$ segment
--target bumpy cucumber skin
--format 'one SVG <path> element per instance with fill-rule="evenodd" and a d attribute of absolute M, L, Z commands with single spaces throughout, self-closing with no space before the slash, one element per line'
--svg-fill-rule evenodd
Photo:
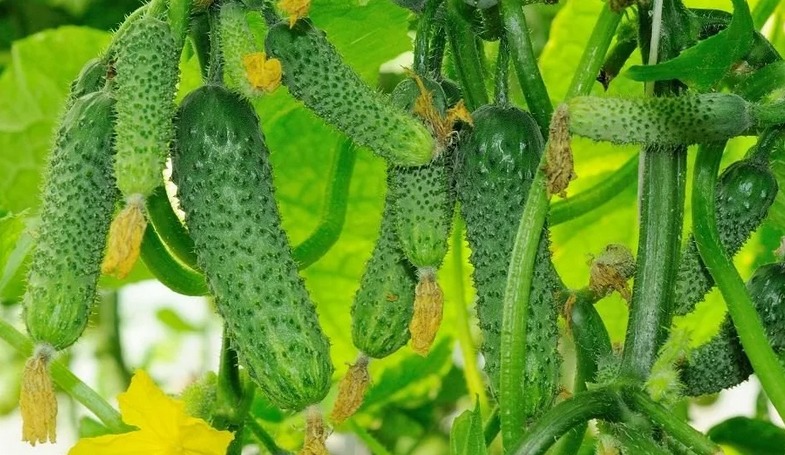
<path fill-rule="evenodd" d="M 744 381 L 752 374 L 753 370 L 743 349 L 730 319 L 726 317 L 718 334 L 707 343 L 696 349 L 690 360 L 681 370 L 681 379 L 685 386 L 685 395 L 696 396 L 714 393 L 737 385 Z M 775 263 L 759 267 L 747 283 L 747 287 L 758 315 L 761 317 L 768 339 L 775 353 L 781 356 L 785 350 L 785 334 L 782 329 L 785 318 L 785 264 Z"/>
<path fill-rule="evenodd" d="M 389 188 L 395 208 L 395 223 L 401 247 L 407 258 L 418 268 L 431 267 L 438 267 L 446 254 L 448 246 L 447 241 L 450 231 L 455 200 L 453 177 L 449 164 L 452 157 L 449 150 L 427 165 L 410 167 L 390 166 L 388 170 L 388 177 Z M 407 111 L 411 111 L 416 100 L 420 95 L 420 90 L 413 79 L 404 79 L 392 93 L 393 104 Z M 434 106 L 443 116 L 446 109 L 446 97 L 440 85 L 429 79 L 423 79 L 424 86 L 433 94 Z"/>
<path fill-rule="evenodd" d="M 493 390 L 498 394 L 499 382 L 502 310 L 508 267 L 517 227 L 535 171 L 538 166 L 544 143 L 536 123 L 530 114 L 512 107 L 484 106 L 473 113 L 474 129 L 459 145 L 457 187 L 462 215 L 466 223 L 467 237 L 472 251 L 470 259 L 474 267 L 473 277 L 477 294 L 476 306 L 479 322 L 484 338 L 482 350 Z M 558 338 L 556 293 L 559 289 L 558 279 L 550 259 L 548 233 L 544 230 L 538 247 L 528 319 L 533 325 L 528 332 L 529 357 L 525 365 L 526 414 L 533 417 L 552 400 L 557 388 L 560 361 L 557 350 Z"/>
<path fill-rule="evenodd" d="M 416 271 L 409 262 L 400 247 L 395 226 L 392 197 L 388 190 L 381 225 L 380 234 L 362 278 L 360 286 L 352 304 L 352 337 L 354 345 L 369 357 L 382 358 L 391 354 L 407 343 L 410 337 L 409 326 L 413 311 L 415 288 L 417 281 Z"/>
<path fill-rule="evenodd" d="M 620 144 L 633 143 L 691 144 L 725 140 L 741 134 L 753 125 L 753 117 L 750 104 L 737 95 L 722 93 L 707 93 L 690 96 L 632 99 L 586 96 L 576 97 L 569 101 L 570 130 L 573 134 Z"/>
<path fill-rule="evenodd" d="M 292 94 L 326 121 L 346 134 L 359 145 L 366 146 L 393 164 L 408 166 L 424 165 L 430 161 L 436 148 L 435 141 L 427 129 L 418 121 L 400 109 L 392 105 L 390 101 L 364 83 L 354 71 L 342 61 L 341 57 L 322 32 L 315 28 L 309 20 L 299 20 L 291 30 L 287 23 L 280 23 L 270 28 L 266 40 L 267 56 L 278 58 L 281 62 L 283 70 L 282 80 Z"/>
<path fill-rule="evenodd" d="M 280 218 L 274 195 L 268 154 L 257 116 L 250 104 L 226 89 L 218 86 L 204 86 L 188 95 L 181 105 L 176 123 L 176 146 L 173 153 L 173 177 L 196 249 L 200 266 L 205 273 L 219 312 L 225 320 L 240 358 L 252 377 L 272 403 L 284 409 L 299 410 L 322 400 L 329 390 L 333 368 L 329 355 L 329 342 L 320 328 L 315 308 L 297 271 L 286 235 L 280 226 Z"/>
<path fill-rule="evenodd" d="M 256 51 L 252 35 L 245 16 L 245 10 L 236 2 L 224 2 L 220 8 L 219 27 L 221 51 L 223 62 L 224 81 L 227 86 L 244 94 L 253 92 L 247 79 L 242 57 Z"/>
<path fill-rule="evenodd" d="M 172 32 L 167 23 L 151 17 L 145 17 L 136 22 L 122 38 L 117 51 L 113 84 L 116 103 L 116 135 L 117 153 L 115 167 L 118 187 L 126 197 L 134 194 L 149 195 L 162 183 L 162 174 L 173 133 L 172 122 L 175 111 L 174 99 L 179 73 L 179 52 Z"/>
<path fill-rule="evenodd" d="M 718 183 L 716 195 L 716 213 L 718 229 L 722 245 L 731 256 L 735 255 L 766 216 L 769 208 L 773 203 L 778 190 L 778 185 L 775 177 L 767 165 L 759 160 L 751 158 L 732 163 L 721 175 Z M 677 275 L 674 299 L 674 314 L 681 315 L 690 313 L 714 285 L 714 281 L 702 261 L 693 236 L 691 234 L 682 253 Z"/>
<path fill-rule="evenodd" d="M 77 99 L 64 116 L 49 163 L 43 193 L 40 224 L 37 230 L 36 243 L 28 276 L 28 285 L 24 300 L 24 317 L 29 334 L 37 342 L 45 342 L 60 350 L 72 345 L 86 328 L 91 309 L 96 297 L 96 289 L 104 247 L 115 203 L 118 197 L 112 167 L 113 154 L 112 141 L 113 135 L 112 120 L 113 102 L 105 92 L 95 92 Z"/>

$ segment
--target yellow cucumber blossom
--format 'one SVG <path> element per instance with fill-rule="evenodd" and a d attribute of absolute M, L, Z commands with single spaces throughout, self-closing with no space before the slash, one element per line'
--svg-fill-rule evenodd
<path fill-rule="evenodd" d="M 127 391 L 117 396 L 124 423 L 138 427 L 138 430 L 122 434 L 114 434 L 82 439 L 69 451 L 67 455 L 91 455 L 95 454 L 110 455 L 145 454 L 166 455 L 224 455 L 234 436 L 231 432 L 216 430 L 203 420 L 189 416 L 186 412 L 184 402 L 169 397 L 158 388 L 147 373 L 142 370 L 137 370 Z"/>

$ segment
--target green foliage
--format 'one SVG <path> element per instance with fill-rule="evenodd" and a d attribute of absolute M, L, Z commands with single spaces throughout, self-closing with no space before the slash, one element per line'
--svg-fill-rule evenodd
<path fill-rule="evenodd" d="M 487 450 L 483 434 L 482 421 L 479 405 L 476 405 L 474 410 L 467 410 L 455 419 L 452 426 L 450 438 L 450 455 L 483 455 L 487 454 Z"/>

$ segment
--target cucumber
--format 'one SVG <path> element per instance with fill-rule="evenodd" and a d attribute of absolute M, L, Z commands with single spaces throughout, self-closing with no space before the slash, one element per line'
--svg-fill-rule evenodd
<path fill-rule="evenodd" d="M 716 210 L 717 224 L 721 242 L 730 256 L 735 255 L 766 216 L 769 208 L 773 203 L 778 190 L 778 185 L 775 177 L 766 160 L 757 156 L 753 156 L 732 164 L 720 175 L 716 193 Z M 707 292 L 714 286 L 714 281 L 701 259 L 694 237 L 690 235 L 682 253 L 677 274 L 674 298 L 674 314 L 683 315 L 692 312 L 698 302 L 702 301 Z M 781 146 L 781 141 L 776 140 L 777 133 L 762 138 L 757 147 L 769 147 Z"/>
<path fill-rule="evenodd" d="M 99 90 L 105 85 L 108 68 L 106 64 L 100 58 L 95 58 L 88 61 L 82 68 L 78 76 L 71 84 L 69 97 L 67 103 L 67 108 L 70 108 L 71 104 L 77 99 L 88 94 Z"/>
<path fill-rule="evenodd" d="M 638 143 L 649 144 L 653 143 L 674 145 L 702 143 L 720 141 L 742 134 L 759 122 L 760 109 L 737 95 L 725 93 L 704 93 L 704 94 L 673 97 L 656 97 L 633 99 L 587 96 L 577 96 L 568 101 L 571 133 L 600 141 L 608 141 L 619 144 Z"/>
<path fill-rule="evenodd" d="M 463 218 L 466 222 L 467 238 L 472 251 L 470 259 L 474 266 L 473 279 L 477 293 L 476 308 L 483 339 L 482 351 L 493 391 L 498 394 L 502 316 L 502 304 L 513 243 L 530 185 L 540 160 L 544 144 L 539 128 L 530 114 L 513 107 L 483 106 L 473 113 L 474 129 L 460 142 L 458 151 L 457 192 Z M 530 307 L 528 311 L 528 347 L 531 357 L 526 359 L 524 387 L 526 399 L 526 418 L 533 418 L 551 403 L 557 390 L 560 359 L 556 348 L 558 343 L 557 312 L 558 305 L 556 294 L 562 287 L 550 260 L 548 232 L 544 230 L 538 247 Z"/>
<path fill-rule="evenodd" d="M 34 445 L 38 442 L 55 441 L 57 405 L 51 380 L 48 373 L 48 366 L 57 351 L 72 346 L 84 331 L 96 296 L 101 260 L 115 202 L 118 197 L 112 170 L 113 149 L 112 100 L 105 92 L 93 92 L 75 100 L 63 117 L 49 162 L 42 196 L 41 217 L 23 299 L 24 318 L 27 330 L 36 345 L 33 356 L 25 366 L 20 397 L 20 406 L 23 422 L 23 439 Z"/>
<path fill-rule="evenodd" d="M 249 98 L 253 98 L 274 90 L 280 85 L 281 73 L 280 61 L 273 59 L 268 60 L 265 54 L 258 50 L 246 18 L 246 11 L 238 2 L 229 1 L 221 4 L 219 18 L 220 49 L 222 57 L 224 82 L 230 88 Z"/>
<path fill-rule="evenodd" d="M 118 187 L 126 200 L 126 206 L 117 216 L 111 226 L 107 252 L 102 268 L 102 272 L 122 278 L 129 273 L 139 255 L 139 251 L 146 223 L 144 211 L 144 201 L 162 182 L 165 163 L 173 133 L 172 122 L 175 111 L 174 98 L 179 75 L 178 69 L 180 49 L 168 24 L 151 16 L 145 16 L 132 24 L 117 44 L 114 67 L 116 73 L 111 83 L 116 101 L 116 121 L 115 125 L 117 150 L 114 167 Z"/>
<path fill-rule="evenodd" d="M 684 388 L 686 396 L 696 396 L 714 393 L 739 384 L 747 379 L 753 371 L 730 319 L 726 317 L 718 334 L 707 343 L 697 348 L 687 363 L 682 366 L 680 373 Z M 773 263 L 759 267 L 746 284 L 756 310 L 762 321 L 771 346 L 781 359 L 785 360 L 785 333 L 781 330 L 785 319 L 785 263 Z"/>
<path fill-rule="evenodd" d="M 379 236 L 371 257 L 367 264 L 351 309 L 352 321 L 352 339 L 355 346 L 367 356 L 378 359 L 389 356 L 408 342 L 410 335 L 408 326 L 412 316 L 415 288 L 417 282 L 416 269 L 409 263 L 399 245 L 395 228 L 395 219 L 391 192 L 388 191 L 385 204 Z"/>
<path fill-rule="evenodd" d="M 58 351 L 73 344 L 85 329 L 95 297 L 104 245 L 117 195 L 112 169 L 112 116 L 113 102 L 107 93 L 96 92 L 84 96 L 75 101 L 63 119 L 49 163 L 43 192 L 40 223 L 28 277 L 28 285 L 24 300 L 24 317 L 28 331 L 34 341 L 47 343 Z"/>
<path fill-rule="evenodd" d="M 208 85 L 193 91 L 181 104 L 176 123 L 176 141 L 172 156 L 173 176 L 200 265 L 241 360 L 252 378 L 271 402 L 282 409 L 299 410 L 322 400 L 329 390 L 333 368 L 329 355 L 329 342 L 320 328 L 315 309 L 292 257 L 287 237 L 280 225 L 280 218 L 274 195 L 268 153 L 255 111 L 247 101 L 220 86 Z"/>
<path fill-rule="evenodd" d="M 364 83 L 354 71 L 344 63 L 338 52 L 326 38 L 325 33 L 319 30 L 308 20 L 300 20 L 291 28 L 286 23 L 279 23 L 271 27 L 266 38 L 267 54 L 280 60 L 283 68 L 283 82 L 294 96 L 330 124 L 351 138 L 358 144 L 367 147 L 394 164 L 406 166 L 422 165 L 428 163 L 436 152 L 437 144 L 426 127 Z"/>

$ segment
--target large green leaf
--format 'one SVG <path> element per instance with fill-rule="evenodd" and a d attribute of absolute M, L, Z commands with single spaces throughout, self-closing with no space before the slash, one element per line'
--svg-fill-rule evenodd
<path fill-rule="evenodd" d="M 769 422 L 739 416 L 728 419 L 712 427 L 707 434 L 714 442 L 730 447 L 744 455 L 781 455 L 785 449 L 785 430 Z"/>

